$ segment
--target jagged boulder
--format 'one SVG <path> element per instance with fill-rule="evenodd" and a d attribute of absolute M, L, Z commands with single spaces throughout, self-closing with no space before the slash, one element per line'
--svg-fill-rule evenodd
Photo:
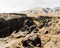
<path fill-rule="evenodd" d="M 24 30 L 28 30 L 26 29 L 31 27 L 30 26 L 34 25 L 34 23 L 32 19 L 33 18 L 27 17 L 22 17 L 18 18 L 14 18 L 9 20 L 1 19 L 0 24 L 0 37 L 5 37 L 11 35 L 12 32 L 15 31 L 16 31 L 16 34 L 19 30 L 23 30 L 23 28 L 26 28 Z M 28 32 L 30 31 L 30 32 L 34 29 L 29 29 Z"/>
<path fill-rule="evenodd" d="M 24 47 L 41 47 L 41 41 L 37 34 L 31 33 L 32 34 L 28 34 L 24 39 L 23 37 L 22 43 Z"/>
<path fill-rule="evenodd" d="M 0 27 L 0 37 L 5 37 L 9 35 L 14 31 L 14 30 L 18 31 L 19 29 L 23 27 L 24 20 L 21 18 L 13 18 L 15 19 L 1 21 L 0 24 L 1 24 Z M 7 35 L 7 34 L 8 34 L 8 35 Z"/>

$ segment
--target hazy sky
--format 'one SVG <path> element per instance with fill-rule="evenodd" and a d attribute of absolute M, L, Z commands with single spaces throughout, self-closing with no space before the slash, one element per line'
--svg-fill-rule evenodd
<path fill-rule="evenodd" d="M 52 8 L 56 7 L 60 7 L 60 0 L 0 0 L 0 12 L 19 12 L 23 10 L 29 9 L 37 7 L 48 7 Z"/>

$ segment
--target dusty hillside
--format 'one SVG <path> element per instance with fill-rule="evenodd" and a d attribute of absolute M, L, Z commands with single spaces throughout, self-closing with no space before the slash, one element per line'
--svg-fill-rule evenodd
<path fill-rule="evenodd" d="M 52 17 L 50 16 L 55 17 L 60 17 L 60 7 L 56 7 L 52 9 L 51 8 L 47 8 L 37 7 L 35 8 L 29 9 L 21 12 L 19 13 L 24 13 L 31 17 L 34 16 L 34 17 L 45 16 L 49 16 Z"/>
<path fill-rule="evenodd" d="M 3 13 L 5 14 L 0 14 L 0 48 L 60 48 L 60 17 L 56 17 L 44 16 L 40 16 L 37 18 L 33 16 L 34 17 L 31 17 L 25 14 L 11 13 L 7 13 L 9 14 Z"/>

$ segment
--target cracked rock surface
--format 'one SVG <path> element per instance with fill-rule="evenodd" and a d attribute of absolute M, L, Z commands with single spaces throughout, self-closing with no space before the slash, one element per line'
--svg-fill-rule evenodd
<path fill-rule="evenodd" d="M 31 17 L 27 17 L 27 15 L 23 14 L 14 14 L 16 15 L 12 14 L 9 16 L 8 15 L 4 16 L 4 15 L 0 17 L 0 48 L 60 48 L 60 17 L 53 17 L 45 16 L 41 16 L 38 18 Z"/>

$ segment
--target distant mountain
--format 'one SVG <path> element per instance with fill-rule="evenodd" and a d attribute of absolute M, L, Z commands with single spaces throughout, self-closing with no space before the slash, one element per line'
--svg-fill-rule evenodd
<path fill-rule="evenodd" d="M 60 16 L 60 7 L 56 7 L 52 9 L 51 8 L 47 8 L 35 7 L 37 8 L 33 8 L 25 11 L 23 11 L 19 13 L 24 13 L 30 15 L 39 15 L 52 16 L 58 16 L 56 15 Z"/>
<path fill-rule="evenodd" d="M 38 14 L 43 13 L 47 13 L 47 12 L 44 8 L 38 7 L 36 8 L 31 9 L 24 11 L 20 12 L 22 13 L 31 14 Z"/>
<path fill-rule="evenodd" d="M 56 12 L 60 12 L 60 7 L 55 7 L 53 10 Z"/>
<path fill-rule="evenodd" d="M 52 13 L 53 11 L 53 9 L 49 8 L 44 9 L 49 12 L 47 13 Z"/>
<path fill-rule="evenodd" d="M 37 14 L 46 13 L 53 12 L 53 10 L 49 8 L 44 9 L 46 8 L 44 8 L 39 7 L 31 9 L 24 11 L 20 12 L 22 13 L 33 14 Z"/>

